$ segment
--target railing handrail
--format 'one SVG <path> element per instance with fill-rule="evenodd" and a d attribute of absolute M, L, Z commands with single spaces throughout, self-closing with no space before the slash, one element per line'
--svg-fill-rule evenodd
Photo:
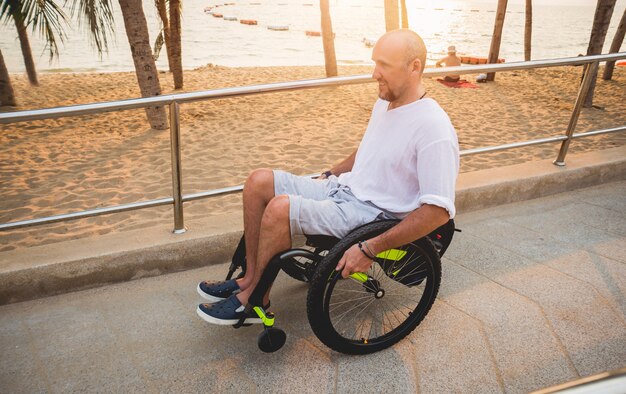
<path fill-rule="evenodd" d="M 172 204 L 174 208 L 174 233 L 183 233 L 185 230 L 183 218 L 183 203 L 204 198 L 242 191 L 243 185 L 234 186 L 186 195 L 182 195 L 182 178 L 181 174 L 179 104 L 187 102 L 301 89 L 373 82 L 369 75 L 352 76 L 289 82 L 210 90 L 188 93 L 180 93 L 155 97 L 35 110 L 22 111 L 9 113 L 0 113 L 0 125 L 30 120 L 45 119 L 100 113 L 169 104 L 172 164 L 172 197 L 132 203 L 21 221 L 0 224 L 1 231 L 119 212 Z M 582 107 L 582 101 L 588 90 L 593 75 L 597 72 L 599 62 L 626 59 L 626 52 L 612 54 L 521 62 L 505 64 L 489 64 L 466 67 L 452 67 L 428 69 L 423 73 L 427 76 L 508 71 L 547 67 L 585 64 L 584 77 L 579 89 L 568 127 L 565 135 L 511 143 L 502 145 L 464 150 L 459 153 L 463 156 L 553 142 L 562 142 L 559 154 L 554 164 L 560 166 L 565 165 L 564 159 L 570 142 L 574 139 L 616 132 L 626 131 L 626 126 L 623 126 L 577 134 L 573 133 Z M 314 177 L 320 174 L 309 174 Z"/>
<path fill-rule="evenodd" d="M 7 124 L 19 122 L 103 113 L 115 111 L 166 105 L 176 102 L 180 104 L 202 100 L 211 100 L 281 91 L 299 90 L 303 89 L 375 82 L 368 73 L 363 75 L 347 76 L 295 81 L 215 89 L 184 93 L 178 93 L 142 98 L 39 109 L 0 113 L 0 124 Z M 619 53 L 552 59 L 493 64 L 438 68 L 427 68 L 424 72 L 424 77 L 433 77 L 458 74 L 466 74 L 511 71 L 537 68 L 587 64 L 595 62 L 614 61 L 626 59 L 626 52 Z"/>

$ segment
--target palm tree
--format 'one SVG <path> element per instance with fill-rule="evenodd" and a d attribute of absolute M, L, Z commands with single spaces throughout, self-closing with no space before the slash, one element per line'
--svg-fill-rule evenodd
<path fill-rule="evenodd" d="M 160 95 L 161 91 L 158 74 L 150 45 L 149 34 L 141 0 L 119 0 L 124 20 L 125 28 L 130 46 L 135 68 L 136 74 L 142 97 L 150 97 Z M 156 107 L 146 108 L 146 113 L 150 124 L 153 129 L 166 129 L 168 126 L 165 110 L 162 106 Z M 102 2 L 109 0 L 99 0 Z"/>
<path fill-rule="evenodd" d="M 622 15 L 621 20 L 614 37 L 610 48 L 609 53 L 615 53 L 619 51 L 622 44 L 624 40 L 626 33 L 626 8 Z M 605 80 L 611 80 L 615 65 L 615 61 L 606 62 L 603 78 Z"/>
<path fill-rule="evenodd" d="M 532 30 L 532 0 L 526 0 L 525 15 L 525 24 L 524 47 L 524 51 L 525 61 L 531 61 L 531 52 Z"/>
<path fill-rule="evenodd" d="M 163 43 L 165 44 L 168 58 L 168 63 L 169 71 L 171 72 L 173 63 L 171 51 L 171 45 L 170 28 L 167 5 L 167 0 L 155 0 L 156 5 L 158 13 L 162 23 L 162 30 L 156 39 L 155 48 L 154 52 L 157 57 Z"/>
<path fill-rule="evenodd" d="M 384 2 L 386 31 L 395 30 L 399 28 L 399 15 L 398 0 L 385 0 Z"/>
<path fill-rule="evenodd" d="M 182 51 L 181 38 L 181 15 L 180 11 L 181 7 L 181 0 L 170 0 L 169 15 L 171 41 L 171 51 L 173 64 L 169 64 L 173 74 L 174 82 L 174 89 L 183 89 Z"/>
<path fill-rule="evenodd" d="M 406 29 L 409 27 L 408 20 L 408 15 L 407 11 L 406 0 L 401 0 L 401 6 L 402 28 Z"/>
<path fill-rule="evenodd" d="M 59 54 L 58 49 L 57 40 L 63 42 L 65 36 L 64 25 L 67 21 L 66 15 L 62 10 L 54 1 L 48 0 L 25 0 L 21 1 L 13 0 L 3 0 L 0 4 L 0 21 L 5 24 L 12 20 L 16 27 L 24 61 L 29 81 L 32 85 L 38 85 L 38 79 L 27 30 L 28 26 L 32 26 L 33 32 L 37 32 L 44 38 L 51 60 Z"/>
<path fill-rule="evenodd" d="M 173 76 L 175 89 L 181 89 L 183 86 L 183 79 L 182 58 L 181 51 L 182 47 L 181 42 L 181 28 L 180 24 L 181 16 L 180 12 L 182 3 L 180 0 L 155 0 L 155 2 L 162 26 L 162 30 L 156 38 L 154 48 L 155 60 L 158 58 L 162 45 L 165 44 L 168 58 L 168 67 Z M 169 13 L 168 10 L 168 2 L 169 4 Z"/>
<path fill-rule="evenodd" d="M 587 52 L 587 55 L 593 55 L 600 54 L 602 50 L 610 22 L 613 11 L 615 6 L 616 0 L 598 0 L 595 13 L 593 25 Z M 583 106 L 588 108 L 592 106 L 597 75 L 596 71 L 596 75 L 591 75 L 592 81 L 584 101 Z"/>
<path fill-rule="evenodd" d="M 8 71 L 6 67 L 2 53 L 0 49 L 0 106 L 16 106 L 16 102 Z"/>
<path fill-rule="evenodd" d="M 488 63 L 497 63 L 497 59 L 498 59 L 501 41 L 503 26 L 506 13 L 507 4 L 507 0 L 498 0 L 498 4 L 496 14 L 496 18 L 494 26 L 494 32 L 492 38 L 488 59 Z M 495 72 L 487 73 L 487 80 L 492 82 L 495 78 Z"/>
<path fill-rule="evenodd" d="M 119 0 L 120 5 L 135 67 L 136 74 L 142 97 L 149 97 L 161 94 L 159 79 L 150 44 L 146 20 L 140 0 Z M 89 29 L 92 42 L 100 53 L 108 49 L 108 35 L 114 32 L 114 21 L 111 0 L 72 0 L 72 14 L 78 13 L 81 21 L 86 24 Z M 146 108 L 147 119 L 153 129 L 164 129 L 168 128 L 166 115 L 163 107 Z"/>
<path fill-rule="evenodd" d="M 323 43 L 325 60 L 326 76 L 329 77 L 338 75 L 337 68 L 337 64 L 334 43 L 334 36 L 330 14 L 329 4 L 329 0 L 320 0 L 321 22 L 321 26 Z"/>

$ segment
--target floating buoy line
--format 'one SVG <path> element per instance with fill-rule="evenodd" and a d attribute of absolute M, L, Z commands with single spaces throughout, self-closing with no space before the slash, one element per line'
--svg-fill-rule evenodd
<path fill-rule="evenodd" d="M 216 8 L 235 5 L 238 3 L 231 2 L 231 3 L 216 4 L 212 6 L 208 6 L 203 9 L 205 13 L 216 18 L 221 18 L 226 21 L 236 21 L 239 19 L 236 16 L 225 16 L 221 13 L 213 11 Z M 467 56 L 460 57 L 462 63 L 469 64 L 487 64 L 487 58 Z M 273 31 L 290 31 L 290 25 L 267 25 L 266 28 Z M 376 44 L 376 40 L 365 37 L 361 40 L 366 47 L 371 48 Z M 240 19 L 240 24 L 258 26 L 258 20 L 254 19 Z M 321 37 L 322 35 L 320 31 L 305 30 L 304 32 L 307 37 Z M 482 12 L 480 9 L 471 9 L 465 10 L 457 8 L 449 10 L 451 11 L 459 12 L 463 11 L 476 12 Z M 262 5 L 262 2 L 251 2 L 246 5 L 255 6 Z M 430 8 L 433 10 L 438 11 L 442 11 L 447 9 L 438 7 L 440 8 Z M 309 3 L 302 3 L 302 6 L 312 6 L 315 4 Z M 278 6 L 285 6 L 289 3 L 279 3 Z M 498 59 L 498 63 L 503 63 L 505 59 Z M 417 7 L 418 10 L 424 10 L 427 8 L 421 7 Z M 492 10 L 487 10 L 483 12 L 495 12 Z M 335 32 L 332 37 L 336 37 Z M 382 7 L 373 7 L 377 9 Z M 516 13 L 524 13 L 519 11 Z M 511 11 L 507 11 L 509 14 Z"/>

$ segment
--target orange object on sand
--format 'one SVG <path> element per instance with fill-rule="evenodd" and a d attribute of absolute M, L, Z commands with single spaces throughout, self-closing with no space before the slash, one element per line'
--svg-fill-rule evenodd
<path fill-rule="evenodd" d="M 626 61 L 620 61 L 616 63 L 616 66 L 626 67 Z"/>
<path fill-rule="evenodd" d="M 213 17 L 218 18 L 222 18 L 223 16 L 223 14 L 219 13 L 213 13 L 213 15 L 212 13 Z"/>
<path fill-rule="evenodd" d="M 461 63 L 468 64 L 485 64 L 489 63 L 487 58 L 475 57 L 460 57 Z M 503 63 L 506 61 L 503 59 L 498 59 L 497 63 Z"/>
<path fill-rule="evenodd" d="M 461 80 L 454 82 L 444 81 L 446 80 L 438 78 L 437 81 L 445 86 L 453 88 L 478 88 L 478 86 L 466 80 Z"/>
<path fill-rule="evenodd" d="M 243 19 L 239 21 L 241 24 L 252 25 L 256 25 L 258 24 L 257 20 L 251 20 Z"/>
<path fill-rule="evenodd" d="M 305 31 L 305 34 L 308 36 L 321 36 L 321 32 L 315 31 Z"/>

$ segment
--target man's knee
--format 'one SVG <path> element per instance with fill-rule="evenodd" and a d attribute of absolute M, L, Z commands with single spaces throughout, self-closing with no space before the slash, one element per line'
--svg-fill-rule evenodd
<path fill-rule="evenodd" d="M 274 195 L 274 175 L 272 170 L 263 168 L 261 169 L 257 169 L 252 171 L 249 175 L 245 182 L 243 192 L 247 194 L 253 193 L 262 195 L 269 199 Z"/>
<path fill-rule="evenodd" d="M 271 199 L 266 208 L 263 217 L 263 224 L 273 227 L 283 225 L 289 225 L 289 208 L 290 207 L 289 198 L 287 195 L 280 195 Z"/>

